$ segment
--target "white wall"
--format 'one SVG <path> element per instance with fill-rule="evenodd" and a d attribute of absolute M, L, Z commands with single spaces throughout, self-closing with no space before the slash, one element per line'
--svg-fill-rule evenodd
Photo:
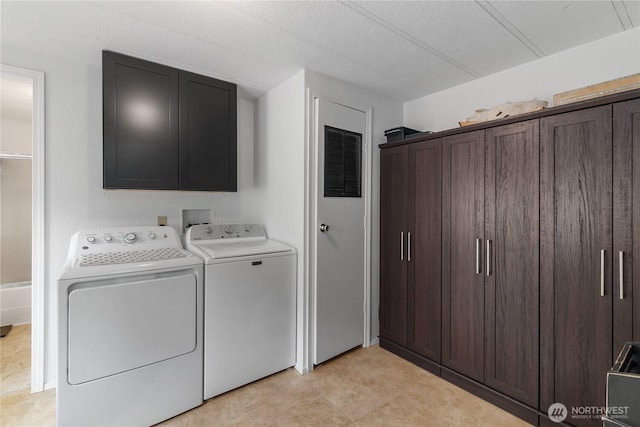
<path fill-rule="evenodd" d="M 46 85 L 45 102 L 46 195 L 45 218 L 46 229 L 45 268 L 45 384 L 47 388 L 55 386 L 56 368 L 57 322 L 56 282 L 64 262 L 70 237 L 78 229 L 99 227 L 154 224 L 156 215 L 166 215 L 170 226 L 180 227 L 180 208 L 214 209 L 215 220 L 223 221 L 252 216 L 253 158 L 253 101 L 238 99 L 238 140 L 239 160 L 238 193 L 228 193 L 110 190 L 102 190 L 102 95 L 101 50 L 107 49 L 129 53 L 133 45 L 141 53 L 154 51 L 151 59 L 200 73 L 204 70 L 182 62 L 184 52 L 167 48 L 175 34 L 163 29 L 140 22 L 119 22 L 121 31 L 112 31 L 109 19 L 99 15 L 104 11 L 96 7 L 96 17 L 74 16 L 75 11 L 91 12 L 91 5 L 81 3 L 67 4 L 55 2 L 34 5 L 28 2 L 2 4 L 0 43 L 3 63 L 45 72 Z M 154 33 L 157 37 L 155 45 L 143 46 L 134 35 Z M 216 77 L 215 70 L 209 70 L 211 76 Z M 69 12 L 63 15 L 59 8 Z"/>
<path fill-rule="evenodd" d="M 304 69 L 288 80 L 258 99 L 256 106 L 255 131 L 256 135 L 254 181 L 254 211 L 259 212 L 266 227 L 269 237 L 290 244 L 298 250 L 297 291 L 297 321 L 299 326 L 304 324 L 305 293 L 304 288 L 304 214 L 305 180 L 305 104 L 304 91 L 305 73 Z M 304 368 L 304 355 L 305 349 L 302 328 L 298 328 L 296 369 L 302 372 Z"/>
<path fill-rule="evenodd" d="M 372 211 L 371 274 L 371 339 L 378 337 L 379 242 L 379 150 L 377 146 L 384 141 L 384 130 L 396 126 L 402 122 L 402 104 L 398 101 L 383 97 L 309 70 L 303 70 L 259 99 L 256 106 L 255 187 L 255 210 L 261 212 L 271 238 L 284 241 L 294 246 L 298 251 L 298 324 L 296 369 L 303 372 L 310 368 L 308 341 L 310 337 L 304 333 L 309 329 L 308 316 L 309 290 L 305 261 L 306 230 L 305 217 L 305 200 L 308 184 L 306 180 L 309 143 L 309 101 L 306 97 L 308 90 L 316 96 L 365 111 L 372 110 L 373 147 L 372 174 Z"/>
<path fill-rule="evenodd" d="M 486 77 L 408 102 L 404 104 L 404 125 L 413 129 L 438 131 L 458 127 L 458 123 L 473 115 L 475 110 L 509 102 L 522 101 L 535 99 L 548 101 L 551 107 L 554 94 L 633 74 L 640 73 L 640 28 L 636 28 L 580 46 Z"/>

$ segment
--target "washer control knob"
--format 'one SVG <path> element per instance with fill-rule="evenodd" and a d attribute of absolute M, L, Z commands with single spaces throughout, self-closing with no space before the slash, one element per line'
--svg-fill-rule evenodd
<path fill-rule="evenodd" d="M 157 237 L 155 233 L 151 232 L 148 235 L 148 237 L 152 240 L 156 239 L 156 237 Z"/>
<path fill-rule="evenodd" d="M 113 238 L 111 235 L 104 235 L 103 240 L 104 238 L 104 241 L 109 243 L 112 242 Z"/>
<path fill-rule="evenodd" d="M 90 236 L 86 238 L 87 242 L 92 244 L 96 242 L 96 238 L 94 236 Z"/>
<path fill-rule="evenodd" d="M 125 235 L 123 239 L 125 243 L 132 243 L 136 241 L 137 239 L 137 235 L 134 233 L 129 233 Z"/>
<path fill-rule="evenodd" d="M 245 224 L 244 231 L 248 233 L 249 232 L 252 230 L 252 226 L 251 224 L 247 224 L 246 226 Z"/>
<path fill-rule="evenodd" d="M 213 230 L 212 227 L 208 226 L 205 229 L 205 233 L 209 235 L 212 234 Z"/>
<path fill-rule="evenodd" d="M 232 234 L 234 231 L 234 227 L 231 225 L 227 225 L 225 228 L 225 233 L 230 234 Z"/>

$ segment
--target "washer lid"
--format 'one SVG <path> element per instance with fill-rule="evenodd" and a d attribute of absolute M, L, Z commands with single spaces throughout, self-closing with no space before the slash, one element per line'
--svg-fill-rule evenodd
<path fill-rule="evenodd" d="M 232 258 L 254 256 L 281 253 L 290 253 L 294 251 L 290 246 L 280 242 L 272 240 L 262 240 L 258 241 L 250 241 L 227 243 L 223 244 L 217 243 L 208 243 L 204 241 L 192 244 L 200 249 L 212 260 L 218 260 Z"/>

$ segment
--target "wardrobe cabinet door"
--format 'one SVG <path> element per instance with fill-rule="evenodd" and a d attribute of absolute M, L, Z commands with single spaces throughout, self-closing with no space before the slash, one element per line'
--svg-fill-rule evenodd
<path fill-rule="evenodd" d="M 629 101 L 614 104 L 613 109 L 614 182 L 613 190 L 614 200 L 614 233 L 613 304 L 614 308 L 613 355 L 614 359 L 626 341 L 640 341 L 640 278 L 636 277 L 640 274 L 640 241 L 640 98 Z"/>
<path fill-rule="evenodd" d="M 486 363 L 485 384 L 530 406 L 538 407 L 539 286 L 539 124 L 538 119 L 486 130 L 485 211 L 485 241 L 490 240 L 490 271 L 485 273 L 486 343 L 485 352 Z"/>
<path fill-rule="evenodd" d="M 541 395 L 540 410 L 544 413 L 553 402 L 561 402 L 567 407 L 603 407 L 605 403 L 606 375 L 612 364 L 612 220 L 613 213 L 612 178 L 612 106 L 604 106 L 541 118 L 541 305 Z M 597 426 L 603 422 L 599 419 L 573 419 L 570 415 L 566 422 L 580 426 Z"/>
<path fill-rule="evenodd" d="M 408 150 L 406 146 L 402 146 L 381 150 L 381 211 L 380 216 L 381 229 L 380 292 L 380 337 L 394 342 L 405 347 L 407 343 L 407 267 L 406 260 L 408 255 L 406 245 L 408 240 L 407 227 L 407 157 Z"/>
<path fill-rule="evenodd" d="M 482 383 L 484 378 L 484 270 L 484 207 L 484 131 L 477 131 L 443 138 L 443 178 L 442 237 L 443 241 L 442 280 L 442 364 Z"/>
<path fill-rule="evenodd" d="M 409 192 L 408 229 L 411 234 L 408 243 L 408 268 L 409 298 L 408 315 L 409 321 L 408 348 L 436 362 L 440 362 L 441 314 L 441 234 L 442 224 L 441 217 L 442 195 L 442 148 L 441 139 L 409 145 Z"/>

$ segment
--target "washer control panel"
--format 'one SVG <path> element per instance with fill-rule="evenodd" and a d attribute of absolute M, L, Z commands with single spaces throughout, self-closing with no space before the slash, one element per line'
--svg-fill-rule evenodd
<path fill-rule="evenodd" d="M 187 233 L 187 239 L 191 241 L 234 239 L 253 238 L 266 239 L 264 228 L 261 224 L 202 224 L 192 226 Z"/>

